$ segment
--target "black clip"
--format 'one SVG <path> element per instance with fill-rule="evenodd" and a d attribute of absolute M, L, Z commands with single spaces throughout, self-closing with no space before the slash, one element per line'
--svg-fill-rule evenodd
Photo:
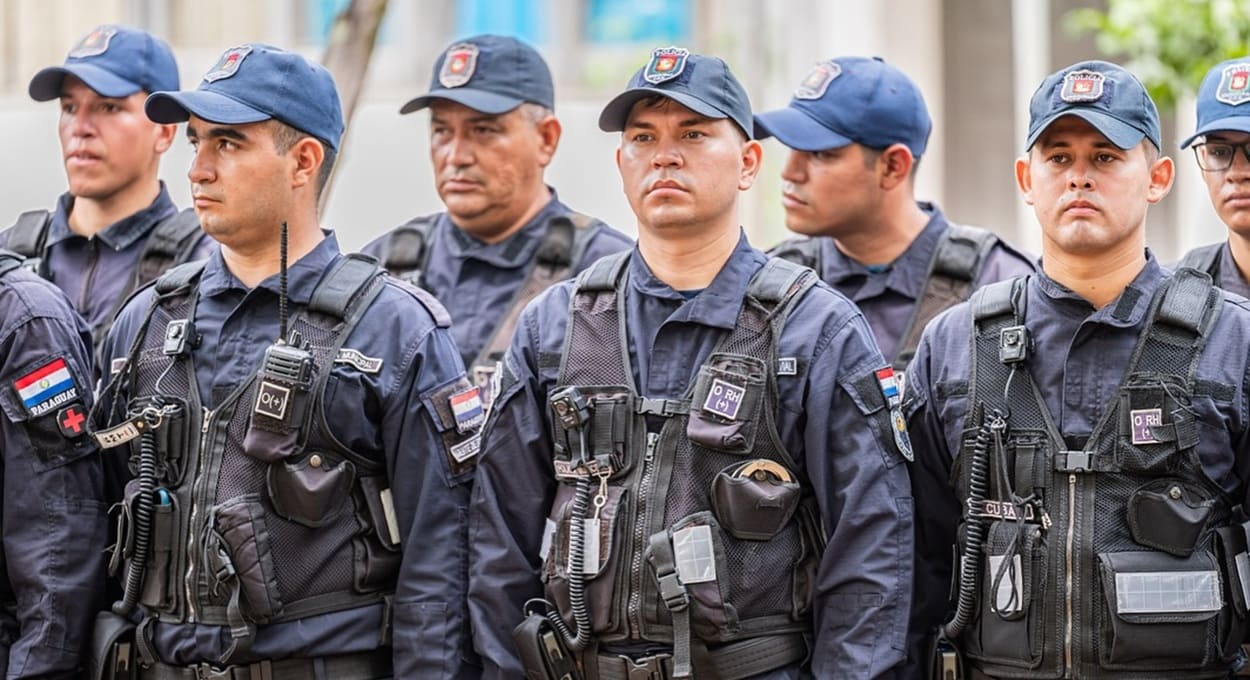
<path fill-rule="evenodd" d="M 170 356 L 187 356 L 191 350 L 199 344 L 194 328 L 193 322 L 189 319 L 176 319 L 168 322 L 165 329 L 163 345 L 163 354 Z"/>
<path fill-rule="evenodd" d="M 1087 451 L 1078 451 L 1068 450 L 1055 453 L 1054 460 L 1055 471 L 1062 472 L 1081 473 L 1093 471 L 1094 457 L 1092 453 Z"/>
<path fill-rule="evenodd" d="M 1022 362 L 1027 359 L 1029 352 L 1030 338 L 1027 328 L 1022 325 L 1003 328 L 1000 333 L 999 352 L 1000 363 L 1009 364 Z"/>

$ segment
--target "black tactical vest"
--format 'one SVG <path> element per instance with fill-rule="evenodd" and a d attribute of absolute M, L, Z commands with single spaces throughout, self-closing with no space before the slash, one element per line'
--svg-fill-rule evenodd
<path fill-rule="evenodd" d="M 928 323 L 943 311 L 967 299 L 980 275 L 990 252 L 1001 241 L 991 232 L 982 228 L 951 223 L 940 240 L 930 260 L 924 288 L 912 311 L 891 363 L 895 371 L 905 371 L 914 356 L 924 329 Z M 815 237 L 787 240 L 772 250 L 770 254 L 808 267 L 822 274 L 821 240 Z"/>
<path fill-rule="evenodd" d="M 973 294 L 969 413 L 952 479 L 964 506 L 954 573 L 968 607 L 968 624 L 955 641 L 975 667 L 996 678 L 1225 678 L 1245 632 L 1246 542 L 1242 525 L 1234 523 L 1234 501 L 1207 476 L 1194 448 L 1207 429 L 1192 406 L 1196 390 L 1216 389 L 1194 380 L 1195 368 L 1223 302 L 1207 276 L 1183 268 L 1160 287 L 1121 384 L 1086 441 L 1064 441 L 1027 368 L 1031 353 L 1023 306 L 1027 277 L 993 284 Z"/>
<path fill-rule="evenodd" d="M 392 594 L 400 560 L 398 532 L 390 506 L 385 461 L 357 454 L 336 440 L 323 399 L 332 362 L 370 304 L 386 284 L 373 260 L 347 255 L 321 278 L 307 306 L 297 306 L 291 321 L 290 345 L 307 349 L 313 361 L 280 376 L 260 370 L 211 411 L 200 403 L 190 349 L 196 342 L 193 322 L 202 262 L 175 268 L 157 281 L 155 297 L 127 361 L 113 382 L 124 384 L 131 419 L 96 435 L 106 447 L 129 441 L 136 478 L 128 484 L 116 561 L 148 552 L 140 603 L 163 621 L 230 626 L 234 642 L 221 664 L 250 644 L 255 625 L 286 621 L 383 601 Z M 145 481 L 154 478 L 156 487 L 149 551 L 137 548 L 133 530 Z M 143 457 L 143 431 L 155 432 L 155 463 Z"/>
<path fill-rule="evenodd" d="M 723 335 L 681 400 L 653 399 L 639 394 L 632 377 L 622 301 L 628 282 L 629 251 L 600 259 L 578 278 L 571 308 L 557 390 L 553 390 L 555 465 L 559 486 L 548 522 L 553 531 L 546 550 L 542 575 L 548 595 L 571 625 L 568 576 L 570 532 L 577 483 L 589 474 L 597 491 L 583 569 L 594 637 L 599 643 L 649 641 L 673 647 L 677 663 L 692 640 L 707 647 L 758 636 L 810 631 L 814 580 L 824 541 L 809 482 L 781 443 L 775 424 L 777 342 L 790 308 L 817 279 L 812 272 L 774 257 L 753 277 L 734 330 Z M 561 388 L 574 388 L 585 408 L 584 427 L 567 428 L 559 423 L 566 410 L 555 402 Z"/>

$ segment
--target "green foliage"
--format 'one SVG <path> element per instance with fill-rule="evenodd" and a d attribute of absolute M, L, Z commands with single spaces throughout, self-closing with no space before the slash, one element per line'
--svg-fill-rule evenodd
<path fill-rule="evenodd" d="M 1108 11 L 1087 8 L 1070 11 L 1064 18 L 1065 29 L 1075 37 L 1094 32 L 1097 49 L 1110 56 L 1126 58 L 1126 66 L 1142 80 L 1161 109 L 1169 110 L 1174 108 L 1180 96 L 1196 91 L 1208 70 L 1218 62 L 1250 54 L 1250 0 L 1107 0 Z"/>

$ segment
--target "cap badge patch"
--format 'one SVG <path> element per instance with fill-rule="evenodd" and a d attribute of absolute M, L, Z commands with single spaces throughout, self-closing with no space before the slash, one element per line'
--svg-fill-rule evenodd
<path fill-rule="evenodd" d="M 643 75 L 644 80 L 653 84 L 659 84 L 674 79 L 682 73 L 686 64 L 690 53 L 687 49 L 672 46 L 663 48 L 658 48 L 654 50 L 649 61 L 646 66 Z"/>
<path fill-rule="evenodd" d="M 108 25 L 95 28 L 80 39 L 68 53 L 69 58 L 85 58 L 100 55 L 107 51 L 112 37 L 117 33 L 116 27 Z"/>
<path fill-rule="evenodd" d="M 1065 74 L 1059 98 L 1066 102 L 1073 103 L 1098 101 L 1103 96 L 1105 78 L 1103 74 L 1088 70 L 1080 70 Z"/>
<path fill-rule="evenodd" d="M 439 81 L 442 86 L 448 88 L 460 87 L 468 83 L 475 73 L 479 52 L 478 46 L 470 43 L 464 43 L 453 46 L 447 50 L 439 76 Z"/>
<path fill-rule="evenodd" d="M 794 97 L 798 99 L 811 100 L 818 99 L 824 95 L 830 83 L 840 75 L 842 71 L 840 64 L 830 61 L 817 63 L 814 67 L 794 91 Z"/>
<path fill-rule="evenodd" d="M 1250 63 L 1238 63 L 1227 66 L 1223 71 L 1220 82 L 1216 92 L 1216 100 L 1234 106 L 1250 101 Z"/>
<path fill-rule="evenodd" d="M 202 77 L 205 82 L 212 82 L 234 76 L 240 67 L 244 59 L 253 49 L 248 45 L 241 45 L 226 50 L 221 56 L 216 64 Z"/>

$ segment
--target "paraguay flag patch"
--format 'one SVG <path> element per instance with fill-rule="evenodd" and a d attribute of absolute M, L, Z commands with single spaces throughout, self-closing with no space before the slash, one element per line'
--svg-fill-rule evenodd
<path fill-rule="evenodd" d="M 901 400 L 901 394 L 898 382 L 893 369 L 889 367 L 876 371 L 876 376 L 883 395 L 888 405 L 892 407 L 896 406 Z"/>
<path fill-rule="evenodd" d="M 67 364 L 64 359 L 58 358 L 15 380 L 13 384 L 24 407 L 30 416 L 37 417 L 78 398 L 78 390 Z"/>
<path fill-rule="evenodd" d="M 451 396 L 449 400 L 458 430 L 461 434 L 470 432 L 478 428 L 484 422 L 484 410 L 478 387 L 473 387 Z"/>

